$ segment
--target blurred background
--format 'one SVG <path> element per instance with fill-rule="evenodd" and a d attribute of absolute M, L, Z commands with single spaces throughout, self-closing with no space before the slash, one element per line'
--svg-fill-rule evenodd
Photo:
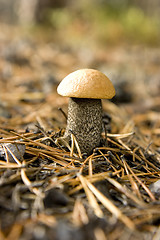
<path fill-rule="evenodd" d="M 140 102 L 150 99 L 159 100 L 160 82 L 160 11 L 160 1 L 156 0 L 120 0 L 44 0 L 0 0 L 0 75 L 1 99 L 9 100 L 10 96 L 2 94 L 2 88 L 4 93 L 20 89 L 22 93 L 29 92 L 36 92 L 48 94 L 55 90 L 58 83 L 69 73 L 81 68 L 95 68 L 105 73 L 113 82 L 117 91 L 116 97 L 112 100 L 118 104 L 121 103 Z"/>
<path fill-rule="evenodd" d="M 105 44 L 106 42 L 114 44 L 119 44 L 123 41 L 128 41 L 131 43 L 159 44 L 160 36 L 159 18 L 160 12 L 160 4 L 158 0 L 148 1 L 150 0 L 144 0 L 140 1 L 136 0 L 77 0 L 78 1 L 70 0 L 14 0 L 16 1 L 8 0 L 9 1 L 0 0 L 0 18 L 1 22 L 5 22 L 10 24 L 27 25 L 37 25 L 35 24 L 46 25 L 52 27 L 53 31 L 59 31 L 62 35 L 66 34 L 66 38 L 74 37 L 77 40 L 84 36 L 86 41 L 98 41 L 98 43 Z M 75 36 L 72 36 L 73 32 Z"/>

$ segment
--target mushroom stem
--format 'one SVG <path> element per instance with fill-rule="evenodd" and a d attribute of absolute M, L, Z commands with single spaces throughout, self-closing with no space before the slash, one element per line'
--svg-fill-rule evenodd
<path fill-rule="evenodd" d="M 101 99 L 76 98 L 70 98 L 69 100 L 67 125 L 66 130 L 64 136 L 65 139 L 70 139 L 70 136 L 72 132 L 77 141 L 82 153 L 85 153 L 90 154 L 94 148 L 100 145 L 102 128 L 102 108 Z"/>

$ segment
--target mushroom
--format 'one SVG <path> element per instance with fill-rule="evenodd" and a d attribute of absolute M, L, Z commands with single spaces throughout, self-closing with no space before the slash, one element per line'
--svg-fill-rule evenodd
<path fill-rule="evenodd" d="M 71 132 L 75 137 L 82 153 L 90 154 L 94 148 L 99 146 L 101 141 L 102 125 L 102 106 L 101 99 L 111 99 L 115 94 L 115 90 L 111 82 L 104 74 L 97 70 L 91 69 L 81 69 L 71 73 L 62 80 L 57 89 L 58 94 L 64 96 L 69 97 L 68 114 L 67 125 L 64 136 L 58 139 L 58 143 L 66 141 L 68 144 L 71 138 Z"/>

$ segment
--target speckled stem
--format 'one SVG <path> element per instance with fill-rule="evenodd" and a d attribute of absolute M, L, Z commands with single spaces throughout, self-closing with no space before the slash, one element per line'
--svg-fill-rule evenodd
<path fill-rule="evenodd" d="M 71 98 L 69 99 L 68 112 L 68 116 L 67 125 L 64 137 L 69 139 L 72 132 L 76 138 L 82 153 L 85 153 L 90 154 L 94 148 L 100 145 L 102 128 L 102 107 L 101 100 L 99 99 L 76 98 L 75 98 Z"/>

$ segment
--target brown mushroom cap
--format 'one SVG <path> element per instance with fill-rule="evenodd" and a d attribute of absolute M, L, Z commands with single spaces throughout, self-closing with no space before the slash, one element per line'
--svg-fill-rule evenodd
<path fill-rule="evenodd" d="M 104 99 L 111 99 L 115 94 L 115 90 L 113 85 L 111 81 L 104 74 L 97 70 L 91 69 L 82 69 L 71 73 L 62 80 L 57 89 L 57 91 L 60 95 L 68 97 L 83 98 Z"/>

